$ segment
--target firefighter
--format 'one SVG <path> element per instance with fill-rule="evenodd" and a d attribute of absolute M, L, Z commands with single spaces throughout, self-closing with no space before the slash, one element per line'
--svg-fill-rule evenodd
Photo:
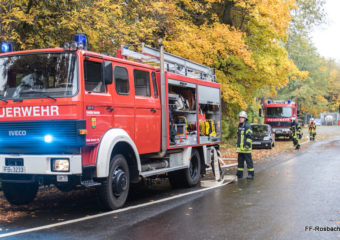
<path fill-rule="evenodd" d="M 312 141 L 312 140 L 314 141 L 315 140 L 316 132 L 316 125 L 314 121 L 314 118 L 311 118 L 309 125 L 310 140 Z"/>
<path fill-rule="evenodd" d="M 251 152 L 252 152 L 252 131 L 250 126 L 247 122 L 247 114 L 245 111 L 241 111 L 238 116 L 239 116 L 238 135 L 237 145 L 238 161 L 238 165 L 237 172 L 236 174 L 238 178 L 242 178 L 243 177 L 244 167 L 244 161 L 246 161 L 248 173 L 247 178 L 249 179 L 253 179 L 254 177 L 254 169 Z"/>
<path fill-rule="evenodd" d="M 296 150 L 300 149 L 300 141 L 298 141 L 302 138 L 302 134 L 301 132 L 302 130 L 299 124 L 295 118 L 292 118 L 292 123 L 290 128 L 292 135 L 293 143 Z"/>

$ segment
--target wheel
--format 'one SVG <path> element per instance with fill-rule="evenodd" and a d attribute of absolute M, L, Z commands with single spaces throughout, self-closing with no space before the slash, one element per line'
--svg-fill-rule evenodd
<path fill-rule="evenodd" d="M 268 148 L 268 149 L 272 149 L 273 145 L 272 147 L 272 143 L 271 143 Z"/>
<path fill-rule="evenodd" d="M 128 194 L 130 185 L 130 181 L 129 168 L 127 162 L 125 158 L 122 154 L 117 154 L 111 159 L 109 171 L 109 175 L 98 189 L 99 193 L 99 197 L 104 208 L 113 210 L 121 207 L 125 204 Z"/>
<path fill-rule="evenodd" d="M 37 194 L 38 188 L 38 184 L 36 183 L 13 183 L 3 182 L 2 185 L 3 192 L 5 197 L 7 201 L 14 205 L 22 205 L 27 204 L 33 201 Z"/>
<path fill-rule="evenodd" d="M 196 149 L 193 149 L 192 151 L 190 163 L 189 168 L 182 170 L 169 173 L 169 179 L 170 183 L 174 188 L 183 187 L 191 187 L 196 186 L 200 181 L 201 175 L 201 163 L 199 153 Z"/>

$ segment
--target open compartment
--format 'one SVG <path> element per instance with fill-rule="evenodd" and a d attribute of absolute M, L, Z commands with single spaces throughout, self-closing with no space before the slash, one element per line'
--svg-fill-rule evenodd
<path fill-rule="evenodd" d="M 199 134 L 200 144 L 212 143 L 221 141 L 221 107 L 220 92 L 218 88 L 211 87 L 199 85 L 198 87 L 199 101 L 199 112 L 198 116 L 199 126 Z"/>
<path fill-rule="evenodd" d="M 170 147 L 186 146 L 190 145 L 194 145 L 198 144 L 197 117 L 197 104 L 196 85 L 194 84 L 170 79 L 168 81 L 168 93 L 169 115 L 169 143 Z"/>

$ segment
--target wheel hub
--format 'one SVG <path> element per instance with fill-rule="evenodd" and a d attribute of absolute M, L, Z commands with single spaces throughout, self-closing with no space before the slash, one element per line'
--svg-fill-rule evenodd
<path fill-rule="evenodd" d="M 127 189 L 127 178 L 125 172 L 121 169 L 116 169 L 114 172 L 112 181 L 112 185 L 113 191 L 115 195 L 119 195 Z"/>

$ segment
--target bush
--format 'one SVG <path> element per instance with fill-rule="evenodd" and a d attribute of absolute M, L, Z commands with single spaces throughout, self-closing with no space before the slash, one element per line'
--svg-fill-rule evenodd
<path fill-rule="evenodd" d="M 224 119 L 222 119 L 222 140 L 225 141 L 230 140 L 228 139 L 234 138 L 236 137 L 237 129 L 237 127 L 236 122 L 226 118 Z"/>

